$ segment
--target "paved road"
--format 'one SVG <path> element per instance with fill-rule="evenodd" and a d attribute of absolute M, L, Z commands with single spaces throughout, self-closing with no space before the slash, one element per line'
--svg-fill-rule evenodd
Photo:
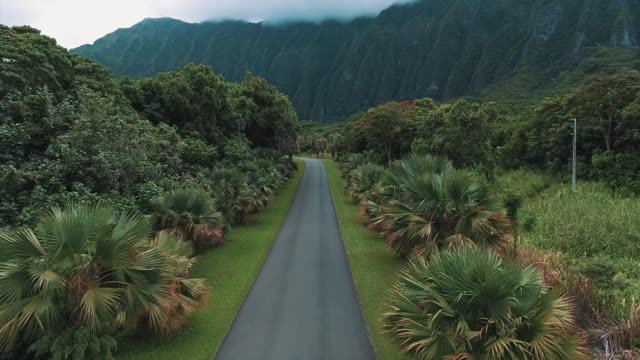
<path fill-rule="evenodd" d="M 375 359 L 352 281 L 352 277 L 341 239 L 324 164 L 318 160 L 305 160 L 305 169 L 287 218 L 261 271 L 239 312 L 215 359 L 222 360 L 365 360 Z"/>

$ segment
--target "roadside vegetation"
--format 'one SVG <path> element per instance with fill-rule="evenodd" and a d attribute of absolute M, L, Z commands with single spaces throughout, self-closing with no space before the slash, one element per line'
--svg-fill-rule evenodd
<path fill-rule="evenodd" d="M 176 336 L 168 338 L 163 336 L 155 336 L 151 338 L 133 338 L 123 343 L 119 350 L 117 359 L 126 360 L 158 360 L 184 358 L 199 360 L 210 360 L 218 350 L 249 290 L 258 274 L 285 219 L 304 169 L 304 162 L 296 161 L 298 168 L 292 179 L 282 190 L 278 191 L 268 208 L 250 216 L 248 225 L 235 227 L 228 237 L 228 244 L 200 258 L 193 270 L 193 276 L 204 279 L 214 297 L 199 311 L 192 316 L 186 328 Z"/>
<path fill-rule="evenodd" d="M 344 183 L 336 162 L 329 160 L 325 160 L 328 177 L 339 223 L 341 234 L 354 278 L 354 282 L 365 317 L 367 321 L 369 335 L 373 346 L 379 359 L 399 360 L 404 358 L 398 347 L 390 339 L 382 334 L 382 324 L 380 320 L 380 314 L 384 311 L 385 293 L 397 279 L 397 269 L 403 264 L 403 260 L 397 257 L 392 250 L 388 249 L 377 234 L 369 231 L 362 226 L 358 204 L 353 202 L 344 191 Z"/>
<path fill-rule="evenodd" d="M 523 235 L 525 242 L 542 249 L 559 251 L 591 280 L 595 291 L 602 297 L 604 302 L 613 307 L 609 310 L 615 318 L 628 313 L 627 307 L 640 300 L 640 218 L 640 200 L 636 198 L 624 198 L 614 194 L 600 184 L 583 183 L 578 194 L 572 193 L 567 186 L 555 186 L 544 192 L 538 197 L 524 204 L 522 209 Z M 600 242 L 593 239 L 605 239 Z"/>
<path fill-rule="evenodd" d="M 466 247 L 457 251 L 450 251 L 434 254 L 430 257 L 418 257 L 413 259 L 401 274 L 401 278 L 389 293 L 388 310 L 383 315 L 386 332 L 403 344 L 405 351 L 414 357 L 435 359 L 454 358 L 479 358 L 500 360 L 533 359 L 588 359 L 588 355 L 577 334 L 572 306 L 567 298 L 545 289 L 540 274 L 533 268 L 524 268 L 511 264 L 505 264 L 495 252 L 473 247 Z"/>
<path fill-rule="evenodd" d="M 82 57 L 71 54 L 34 28 L 0 26 L 0 275 L 0 359 L 113 359 L 121 349 L 137 358 L 158 358 L 158 348 L 177 357 L 209 359 L 218 347 L 251 284 L 286 213 L 300 173 L 291 157 L 295 149 L 298 128 L 297 117 L 290 100 L 261 78 L 247 74 L 243 83 L 229 83 L 207 66 L 189 65 L 154 77 L 137 80 L 113 77 L 108 69 Z M 287 186 L 272 208 L 263 214 L 281 188 Z M 170 349 L 159 344 L 176 344 Z"/>
<path fill-rule="evenodd" d="M 362 258 L 348 251 L 357 289 L 372 332 L 371 339 L 382 358 L 400 358 L 399 347 L 405 348 L 409 357 L 437 359 L 416 351 L 409 341 L 407 329 L 380 327 L 380 317 L 398 306 L 389 305 L 390 298 L 398 285 L 388 285 L 388 281 L 404 274 L 403 259 L 426 259 L 443 254 L 453 254 L 470 247 L 497 254 L 509 268 L 524 268 L 532 270 L 544 285 L 563 295 L 564 310 L 570 313 L 562 322 L 569 321 L 564 329 L 569 333 L 581 334 L 579 338 L 567 339 L 567 343 L 552 345 L 557 349 L 572 346 L 577 353 L 559 358 L 573 359 L 591 355 L 606 358 L 607 350 L 621 359 L 633 358 L 638 336 L 637 275 L 636 264 L 639 259 L 630 252 L 623 255 L 618 246 L 629 247 L 640 221 L 634 214 L 640 203 L 636 198 L 619 198 L 603 185 L 591 187 L 590 183 L 579 183 L 580 193 L 572 193 L 567 185 L 546 176 L 532 174 L 526 171 L 509 172 L 498 176 L 495 187 L 489 186 L 480 174 L 476 174 L 477 190 L 488 185 L 489 197 L 507 203 L 499 194 L 523 191 L 523 204 L 516 219 L 509 219 L 511 225 L 506 232 L 482 225 L 484 217 L 476 217 L 466 211 L 472 218 L 470 228 L 479 227 L 489 233 L 465 235 L 465 226 L 456 226 L 454 232 L 435 230 L 441 215 L 453 221 L 446 213 L 472 199 L 460 191 L 462 203 L 446 192 L 438 192 L 450 204 L 442 210 L 432 206 L 438 203 L 428 199 L 435 187 L 426 187 L 421 197 L 430 205 L 427 212 L 421 212 L 410 206 L 404 206 L 400 212 L 397 206 L 377 206 L 368 198 L 384 198 L 380 193 L 365 195 L 366 190 L 354 199 L 346 196 L 361 186 L 354 180 L 364 175 L 355 175 L 359 167 L 366 168 L 372 165 L 355 166 L 349 161 L 340 163 L 344 175 L 354 186 L 340 189 L 341 182 L 331 181 L 334 193 L 341 192 L 343 201 L 350 203 L 350 215 L 339 209 L 346 205 L 337 205 L 340 224 L 361 222 L 360 231 L 375 230 L 361 234 L 359 241 L 343 234 L 347 250 L 350 243 L 367 243 L 371 249 L 387 244 L 386 256 Z M 589 255 L 590 239 L 601 230 L 589 230 L 598 225 L 608 230 L 607 242 L 598 243 L 597 255 Z M 394 164 L 374 189 L 389 193 L 397 192 L 383 183 L 393 178 L 392 169 L 396 166 L 407 167 L 404 161 Z M 405 321 L 431 321 L 428 315 L 407 313 Z M 368 278 L 373 287 L 369 288 L 357 284 L 360 277 Z M 393 251 L 398 242 L 413 250 Z M 417 323 L 419 333 L 428 338 L 422 327 L 429 323 Z M 433 234 L 442 235 L 443 244 L 434 241 Z M 494 241 L 477 243 L 472 240 L 479 237 Z M 388 347 L 388 341 L 395 338 L 398 347 Z M 347 158 L 357 163 L 361 156 L 351 155 Z M 504 204 L 500 213 L 508 217 L 508 208 Z M 502 352 L 487 358 L 507 358 Z M 449 354 L 462 354 L 460 347 Z M 601 211 L 602 206 L 610 211 L 605 216 Z M 329 172 L 336 168 L 336 163 L 330 163 Z M 425 309 L 418 303 L 413 303 L 416 309 Z M 514 358 L 523 358 L 519 349 Z M 394 251 L 398 262 L 391 262 Z M 425 162 L 429 162 L 434 158 L 426 155 Z M 466 326 L 474 330 L 470 319 Z M 412 164 L 419 155 L 408 159 Z M 411 188 L 420 189 L 414 181 Z M 334 194 L 334 201 L 338 204 L 339 197 Z M 421 289 L 431 288 L 426 282 Z M 516 226 L 520 231 L 516 242 Z M 459 259 L 465 263 L 474 260 Z M 377 348 L 386 349 L 388 355 Z M 497 224 L 504 224 L 504 217 Z M 452 339 L 459 336 L 452 332 Z M 590 345 L 589 351 L 582 344 Z M 397 337 L 392 333 L 405 335 Z"/>
<path fill-rule="evenodd" d="M 370 230 L 358 240 L 345 235 L 346 248 L 365 241 L 388 247 L 386 256 L 364 259 L 348 251 L 355 281 L 371 331 L 371 337 L 380 358 L 401 358 L 394 351 L 415 359 L 439 359 L 443 357 L 501 359 L 633 359 L 640 356 L 639 260 L 640 206 L 638 135 L 640 90 L 640 74 L 625 70 L 615 74 L 595 76 L 566 96 L 543 100 L 536 109 L 524 109 L 518 114 L 501 115 L 493 104 L 482 104 L 461 100 L 451 104 L 439 104 L 429 99 L 387 103 L 335 125 L 324 127 L 303 127 L 298 143 L 300 148 L 311 153 L 331 155 L 336 161 L 328 169 L 339 168 L 343 182 L 331 181 L 342 228 L 359 218 L 361 230 Z M 570 178 L 572 117 L 578 118 L 577 165 L 579 180 L 576 193 L 571 191 Z M 386 288 L 374 290 L 358 283 L 364 277 Z M 350 215 L 345 212 L 344 198 L 350 202 Z M 399 262 L 394 264 L 388 257 L 393 251 Z M 511 290 L 503 286 L 510 283 L 518 284 Z M 397 346 L 388 348 L 390 339 Z"/>
<path fill-rule="evenodd" d="M 640 198 L 640 73 L 631 69 L 599 74 L 561 95 L 503 114 L 496 104 L 460 100 L 442 105 L 430 99 L 385 103 L 327 128 L 299 122 L 291 101 L 263 79 L 247 74 L 241 83 L 229 83 L 207 66 L 189 65 L 145 79 L 114 78 L 107 68 L 68 52 L 34 28 L 0 26 L 0 333 L 0 359 L 129 359 L 210 358 L 222 342 L 285 217 L 302 170 L 291 158 L 297 152 L 335 159 L 327 162 L 333 197 L 359 297 L 369 325 L 369 334 L 380 359 L 584 359 L 628 360 L 640 357 Z M 575 117 L 578 121 L 576 151 L 579 191 L 572 192 L 568 183 Z"/>

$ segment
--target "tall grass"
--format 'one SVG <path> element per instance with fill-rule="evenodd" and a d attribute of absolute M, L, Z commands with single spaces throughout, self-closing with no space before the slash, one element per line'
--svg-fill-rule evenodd
<path fill-rule="evenodd" d="M 600 255 L 622 258 L 640 259 L 640 198 L 622 198 L 611 194 L 598 185 L 582 184 L 578 193 L 573 193 L 567 186 L 555 186 L 546 191 L 534 200 L 526 202 L 521 210 L 521 218 L 526 222 L 532 223 L 525 239 L 540 247 L 559 250 L 574 257 L 592 257 Z"/>
<path fill-rule="evenodd" d="M 512 193 L 524 199 L 535 197 L 550 187 L 558 183 L 558 180 L 550 176 L 537 172 L 526 170 L 515 170 L 517 171 L 499 172 L 496 178 L 496 186 L 499 193 Z"/>
<path fill-rule="evenodd" d="M 556 185 L 546 190 L 537 197 L 525 202 L 522 208 L 520 217 L 523 225 L 523 241 L 539 248 L 559 251 L 566 256 L 567 261 L 577 266 L 584 274 L 590 278 L 603 301 L 607 304 L 609 315 L 615 318 L 627 316 L 631 303 L 640 301 L 640 198 L 624 198 L 611 193 L 599 184 L 586 184 L 579 184 L 579 192 L 573 193 L 568 186 Z"/>
<path fill-rule="evenodd" d="M 528 248 L 529 254 L 520 253 L 521 260 L 542 269 L 551 280 L 546 283 L 572 295 L 577 306 L 577 319 L 583 319 L 583 329 L 588 333 L 596 359 L 633 359 L 640 355 L 631 349 L 640 347 L 640 199 L 619 196 L 607 189 L 604 185 L 595 183 L 578 183 L 578 192 L 572 192 L 569 184 L 562 184 L 542 175 L 525 171 L 503 173 L 498 180 L 499 189 L 516 194 L 524 200 L 519 212 L 522 242 L 546 252 Z"/>

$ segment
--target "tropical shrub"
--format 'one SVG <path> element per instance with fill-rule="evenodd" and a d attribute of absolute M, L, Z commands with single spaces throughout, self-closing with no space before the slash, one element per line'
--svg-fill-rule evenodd
<path fill-rule="evenodd" d="M 445 252 L 434 255 L 431 259 L 423 258 L 412 259 L 389 294 L 387 311 L 383 315 L 384 330 L 399 343 L 407 354 L 416 359 L 432 360 L 449 359 L 522 360 L 553 359 L 579 360 L 589 358 L 576 331 L 572 307 L 567 299 L 545 289 L 539 274 L 532 268 L 523 268 L 502 262 L 496 253 L 475 248 L 467 248 L 456 252 Z"/>
<path fill-rule="evenodd" d="M 86 359 L 103 360 L 113 360 L 115 351 L 117 346 L 117 341 L 112 337 L 108 335 L 98 335 L 92 332 L 91 329 L 85 327 L 77 329 L 66 329 L 61 332 L 48 334 L 40 338 L 29 347 L 29 352 L 37 357 L 42 357 L 46 356 L 52 360 L 82 360 Z"/>
<path fill-rule="evenodd" d="M 286 179 L 290 179 L 293 174 L 297 169 L 297 165 L 291 158 L 283 156 L 283 154 L 276 150 L 265 148 L 259 148 L 256 150 L 256 154 L 259 159 L 266 160 L 273 166 L 274 166 L 280 175 Z"/>
<path fill-rule="evenodd" d="M 295 162 L 290 159 L 281 157 L 274 159 L 278 172 L 286 179 L 290 179 L 293 175 L 297 169 L 297 166 Z"/>
<path fill-rule="evenodd" d="M 369 199 L 373 200 L 372 197 L 376 191 L 377 186 L 385 174 L 385 170 L 383 166 L 369 164 L 360 166 L 351 172 L 351 181 L 348 186 L 347 193 L 352 200 L 356 200 L 365 201 Z"/>
<path fill-rule="evenodd" d="M 562 294 L 570 299 L 574 305 L 576 324 L 582 328 L 587 329 L 595 324 L 600 316 L 601 306 L 597 298 L 593 288 L 593 281 L 582 273 L 578 268 L 569 265 L 561 253 L 550 251 L 539 250 L 529 245 L 525 245 L 520 247 L 513 258 L 513 262 L 518 264 L 522 267 L 530 267 L 536 269 L 540 275 L 543 282 L 546 286 Z"/>
<path fill-rule="evenodd" d="M 190 279 L 189 275 L 195 263 L 195 259 L 190 257 L 192 250 L 186 243 L 179 241 L 173 236 L 162 232 L 149 243 L 153 251 L 160 252 L 164 257 L 163 269 L 166 280 L 163 289 L 164 298 L 159 301 L 146 305 L 138 314 L 137 329 L 138 333 L 147 334 L 158 333 L 166 335 L 174 334 L 187 325 L 188 317 L 196 310 L 208 302 L 211 296 L 210 292 L 202 279 Z"/>
<path fill-rule="evenodd" d="M 256 198 L 262 207 L 266 206 L 273 194 L 275 189 L 281 185 L 283 181 L 283 177 L 273 165 L 272 163 L 266 160 L 257 160 L 254 167 L 247 174 L 248 180 L 254 191 Z"/>
<path fill-rule="evenodd" d="M 345 181 L 345 185 L 350 183 L 350 177 L 353 171 L 358 167 L 367 163 L 365 156 L 361 154 L 349 154 L 343 158 L 339 165 L 339 169 Z"/>
<path fill-rule="evenodd" d="M 497 249 L 503 247 L 508 240 L 508 232 L 511 224 L 498 198 L 472 174 L 454 169 L 446 159 L 424 155 L 413 155 L 390 167 L 388 176 L 383 179 L 382 184 L 386 196 L 378 203 L 368 202 L 368 210 L 373 216 L 369 224 L 372 229 L 382 232 L 389 246 L 402 256 L 407 256 L 413 252 L 427 252 L 442 248 L 454 248 L 466 243 L 473 243 L 483 247 Z"/>
<path fill-rule="evenodd" d="M 11 351 L 18 342 L 41 340 L 32 345 L 32 350 L 39 354 L 49 353 L 51 357 L 59 356 L 62 347 L 75 352 L 108 351 L 113 348 L 109 337 L 121 332 L 134 331 L 172 333 L 184 326 L 189 314 L 209 299 L 209 293 L 202 280 L 188 278 L 193 260 L 186 257 L 188 249 L 167 234 L 151 240 L 151 224 L 136 212 L 119 212 L 109 205 L 98 203 L 94 205 L 69 204 L 62 208 L 54 207 L 41 216 L 35 229 L 22 228 L 18 230 L 0 232 L 0 305 L 0 351 Z M 78 344 L 71 344 L 71 337 L 82 339 Z M 60 339 L 53 339 L 62 332 L 64 336 Z"/>
<path fill-rule="evenodd" d="M 180 239 L 192 242 L 193 254 L 201 254 L 208 249 L 222 245 L 224 241 L 224 223 L 222 214 L 217 212 L 213 199 L 206 194 L 195 190 L 187 189 L 178 189 L 166 194 L 158 200 L 156 214 L 156 221 L 159 229 L 175 235 Z"/>
<path fill-rule="evenodd" d="M 217 168 L 203 172 L 207 181 L 218 207 L 229 223 L 235 224 L 237 223 L 244 224 L 247 220 L 247 215 L 257 210 L 259 205 L 260 199 L 255 199 L 253 190 L 248 183 L 248 179 L 246 175 L 237 168 Z"/>

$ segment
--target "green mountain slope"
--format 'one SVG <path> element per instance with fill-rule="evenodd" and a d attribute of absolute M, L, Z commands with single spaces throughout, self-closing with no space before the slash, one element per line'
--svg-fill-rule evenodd
<path fill-rule="evenodd" d="M 640 0 L 423 0 L 407 5 L 393 6 L 374 18 L 360 18 L 347 22 L 327 21 L 319 24 L 299 23 L 272 25 L 234 21 L 191 24 L 172 19 L 148 19 L 128 29 L 121 29 L 75 51 L 112 68 L 115 73 L 138 77 L 151 75 L 189 63 L 202 63 L 210 65 L 229 80 L 239 81 L 247 70 L 266 78 L 290 96 L 301 116 L 320 122 L 333 121 L 383 101 L 429 97 L 441 100 L 455 97 L 480 94 L 490 86 L 520 74 L 521 69 L 536 74 L 536 85 L 554 79 L 563 72 L 572 69 L 603 47 L 631 49 L 640 45 Z"/>

